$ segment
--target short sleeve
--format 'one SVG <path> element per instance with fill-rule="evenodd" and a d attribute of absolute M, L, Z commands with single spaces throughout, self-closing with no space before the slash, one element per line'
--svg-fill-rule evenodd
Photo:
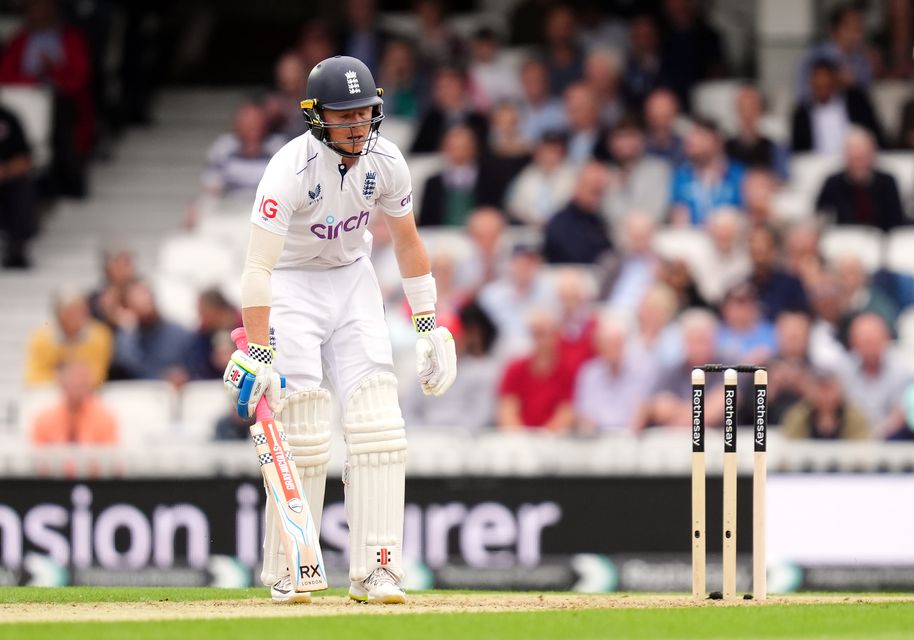
<path fill-rule="evenodd" d="M 408 166 L 404 157 L 398 151 L 392 163 L 385 190 L 380 196 L 378 201 L 381 209 L 387 214 L 394 217 L 402 217 L 412 211 L 412 190 L 411 179 Z"/>
<path fill-rule="evenodd" d="M 251 219 L 252 223 L 273 233 L 281 235 L 285 235 L 288 231 L 292 215 L 299 208 L 301 199 L 299 181 L 294 173 L 283 160 L 282 154 L 277 154 L 270 161 L 258 186 L 252 210 Z"/>

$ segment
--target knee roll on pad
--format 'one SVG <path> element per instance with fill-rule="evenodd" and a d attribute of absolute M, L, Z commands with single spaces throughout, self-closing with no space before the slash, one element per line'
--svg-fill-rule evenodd
<path fill-rule="evenodd" d="M 377 567 L 387 568 L 399 578 L 403 575 L 401 558 L 404 503 L 406 452 L 405 428 L 398 401 L 396 377 L 390 373 L 380 373 L 366 379 L 351 393 L 344 410 L 343 424 L 347 447 L 347 463 L 344 475 L 346 502 L 350 531 L 350 580 L 362 581 Z"/>
<path fill-rule="evenodd" d="M 321 517 L 326 481 L 327 464 L 330 456 L 330 420 L 331 396 L 327 390 L 319 388 L 298 391 L 289 396 L 279 420 L 285 430 L 288 447 L 297 469 L 304 496 L 308 503 L 316 531 L 320 532 Z M 280 530 L 272 502 L 268 497 L 265 516 L 264 557 L 261 579 L 264 585 L 269 586 L 288 572 L 287 562 L 281 542 Z"/>

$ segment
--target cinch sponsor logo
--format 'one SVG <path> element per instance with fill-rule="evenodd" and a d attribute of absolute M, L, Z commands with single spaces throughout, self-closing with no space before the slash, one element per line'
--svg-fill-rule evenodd
<path fill-rule="evenodd" d="M 341 232 L 350 232 L 358 229 L 364 225 L 368 224 L 370 213 L 369 211 L 361 211 L 358 215 L 354 215 L 344 220 L 336 220 L 334 216 L 329 216 L 325 219 L 326 224 L 318 223 L 311 226 L 310 230 L 314 235 L 323 240 L 332 240 L 338 238 Z"/>

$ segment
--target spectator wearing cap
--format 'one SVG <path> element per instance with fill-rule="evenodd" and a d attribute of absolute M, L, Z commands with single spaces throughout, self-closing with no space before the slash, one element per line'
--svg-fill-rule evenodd
<path fill-rule="evenodd" d="M 550 263 L 571 263 L 594 264 L 613 249 L 606 226 L 600 212 L 600 206 L 608 181 L 607 169 L 600 163 L 590 162 L 581 170 L 576 186 L 574 196 L 567 206 L 552 217 L 545 227 L 543 254 L 545 260 Z"/>
<path fill-rule="evenodd" d="M 88 367 L 92 383 L 97 386 L 107 379 L 109 365 L 112 359 L 113 343 L 111 332 L 105 325 L 91 317 L 86 299 L 82 294 L 72 291 L 63 291 L 56 294 L 53 302 L 54 324 L 48 323 L 33 332 L 29 339 L 26 360 L 25 381 L 28 386 L 48 385 L 55 382 L 60 367 L 71 362 L 80 362 Z"/>
<path fill-rule="evenodd" d="M 537 228 L 543 228 L 554 213 L 563 208 L 573 195 L 578 172 L 566 159 L 566 135 L 556 132 L 549 132 L 544 135 L 534 149 L 532 162 L 524 167 L 509 187 L 506 197 L 506 208 L 509 215 L 515 221 Z"/>
<path fill-rule="evenodd" d="M 785 437 L 796 439 L 835 440 L 865 440 L 871 437 L 871 429 L 864 414 L 847 398 L 839 374 L 826 369 L 815 369 L 801 383 L 804 397 L 787 411 L 783 418 L 782 431 Z"/>
<path fill-rule="evenodd" d="M 533 143 L 539 141 L 546 133 L 565 129 L 567 125 L 565 113 L 561 98 L 550 93 L 548 73 L 548 69 L 543 61 L 537 58 L 531 58 L 524 62 L 520 71 L 520 80 L 522 91 L 522 96 L 520 100 L 521 118 L 520 128 L 524 136 Z"/>
<path fill-rule="evenodd" d="M 631 115 L 620 119 L 609 135 L 608 144 L 610 159 L 609 184 L 601 205 L 602 210 L 611 227 L 617 228 L 632 211 L 648 212 L 657 222 L 662 219 L 669 205 L 670 165 L 662 159 L 647 155 L 644 134 L 637 119 Z"/>
<path fill-rule="evenodd" d="M 410 149 L 411 153 L 425 153 L 438 152 L 449 130 L 457 126 L 468 127 L 475 137 L 477 144 L 483 148 L 487 139 L 488 127 L 488 120 L 475 110 L 470 99 L 466 75 L 457 66 L 445 66 L 438 67 L 432 79 L 431 104 L 420 121 L 415 138 Z"/>
<path fill-rule="evenodd" d="M 851 356 L 850 362 L 841 373 L 844 386 L 851 401 L 863 411 L 875 436 L 882 439 L 890 438 L 906 427 L 903 407 L 903 393 L 912 381 L 912 376 L 891 350 L 891 338 L 888 326 L 882 318 L 874 313 L 863 313 L 853 320 L 849 329 L 848 340 Z"/>
<path fill-rule="evenodd" d="M 830 59 L 818 59 L 813 63 L 809 79 L 810 89 L 807 98 L 798 102 L 794 109 L 792 120 L 791 147 L 794 152 L 814 151 L 820 153 L 838 154 L 842 151 L 850 125 L 855 124 L 870 131 L 879 147 L 884 146 L 882 131 L 871 103 L 866 94 L 853 87 L 841 88 L 838 67 Z"/>
<path fill-rule="evenodd" d="M 618 318 L 611 316 L 602 316 L 599 321 L 594 339 L 597 356 L 583 364 L 577 375 L 574 390 L 574 409 L 578 431 L 586 435 L 611 432 L 626 432 L 634 430 L 639 410 L 648 397 L 658 370 L 658 364 L 635 350 L 630 343 L 628 326 Z"/>
<path fill-rule="evenodd" d="M 561 349 L 558 319 L 548 310 L 536 309 L 530 313 L 527 323 L 532 345 L 528 355 L 508 363 L 498 390 L 497 425 L 502 430 L 535 429 L 558 433 L 568 432 L 572 426 L 574 418 L 572 406 L 573 386 L 575 370 L 566 360 Z"/>
<path fill-rule="evenodd" d="M 741 164 L 728 159 L 724 153 L 719 130 L 714 122 L 701 118 L 695 118 L 685 140 L 686 162 L 676 169 L 672 179 L 670 220 L 675 224 L 703 225 L 712 211 L 723 206 L 741 207 L 742 203 L 742 182 L 745 170 Z"/>
<path fill-rule="evenodd" d="M 110 410 L 96 394 L 92 371 L 86 363 L 77 360 L 61 365 L 58 378 L 61 394 L 61 398 L 38 414 L 32 426 L 31 441 L 36 445 L 80 444 L 85 445 L 105 445 L 116 444 L 118 440 L 118 428 L 116 419 Z"/>
<path fill-rule="evenodd" d="M 844 148 L 845 166 L 840 172 L 830 175 L 823 184 L 816 201 L 816 211 L 829 215 L 836 224 L 865 225 L 887 231 L 907 223 L 895 178 L 890 174 L 877 169 L 875 165 L 876 154 L 875 141 L 871 133 L 862 128 L 852 127 L 848 133 Z"/>
<path fill-rule="evenodd" d="M 761 363 L 767 360 L 776 348 L 776 337 L 774 326 L 762 316 L 758 293 L 751 283 L 745 282 L 735 286 L 726 293 L 721 303 L 720 310 L 722 321 L 717 335 L 718 343 L 717 349 L 726 362 L 737 362 Z"/>
<path fill-rule="evenodd" d="M 478 297 L 479 305 L 494 323 L 501 339 L 497 349 L 501 352 L 514 353 L 521 347 L 525 347 L 528 339 L 526 317 L 534 308 L 554 306 L 556 299 L 554 287 L 542 271 L 542 260 L 538 247 L 527 244 L 519 244 L 514 246 L 506 271 L 502 276 L 486 285 L 480 291 Z"/>

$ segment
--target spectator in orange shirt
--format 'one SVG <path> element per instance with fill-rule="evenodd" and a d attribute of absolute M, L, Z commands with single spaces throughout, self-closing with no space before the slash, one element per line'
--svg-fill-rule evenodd
<path fill-rule="evenodd" d="M 55 381 L 59 367 L 63 364 L 78 361 L 88 366 L 93 384 L 98 385 L 106 381 L 113 350 L 113 339 L 110 330 L 102 323 L 91 318 L 87 301 L 81 293 L 65 291 L 55 295 L 54 306 L 55 322 L 45 324 L 33 332 L 29 340 L 26 363 L 25 381 L 28 386 L 50 385 Z"/>
<path fill-rule="evenodd" d="M 55 404 L 41 412 L 35 420 L 32 431 L 32 442 L 36 445 L 50 445 L 71 443 L 78 444 L 116 444 L 118 440 L 118 431 L 115 417 L 95 393 L 91 369 L 83 362 L 72 362 L 63 366 L 60 371 L 59 380 L 62 396 Z"/>
<path fill-rule="evenodd" d="M 514 430 L 524 427 L 562 433 L 570 429 L 574 419 L 572 404 L 574 369 L 563 352 L 561 345 L 558 319 L 546 309 L 533 311 L 528 322 L 529 331 L 533 345 L 529 356 L 510 362 L 501 381 L 497 411 L 497 424 L 501 430 Z"/>

